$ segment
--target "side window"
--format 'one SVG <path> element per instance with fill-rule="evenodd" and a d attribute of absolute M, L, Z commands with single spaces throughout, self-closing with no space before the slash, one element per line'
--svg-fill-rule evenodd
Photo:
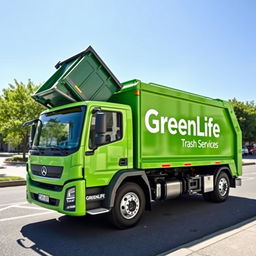
<path fill-rule="evenodd" d="M 105 134 L 107 142 L 106 144 L 114 142 L 122 139 L 123 134 L 122 127 L 122 115 L 120 112 L 104 111 L 103 112 L 105 113 L 107 122 L 107 131 Z M 96 134 L 95 129 L 96 114 L 95 113 L 92 117 L 91 125 L 90 130 L 89 144 L 89 148 L 92 149 L 94 148 L 94 139 Z"/>

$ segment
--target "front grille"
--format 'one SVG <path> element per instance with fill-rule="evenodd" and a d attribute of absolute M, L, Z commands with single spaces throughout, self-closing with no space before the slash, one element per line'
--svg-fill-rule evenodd
<path fill-rule="evenodd" d="M 38 202 L 43 203 L 47 205 L 58 206 L 59 204 L 59 200 L 54 198 L 49 198 L 49 203 L 41 202 L 43 201 L 38 200 L 38 194 L 34 193 L 31 193 L 31 195 L 32 199 L 38 201 Z"/>
<path fill-rule="evenodd" d="M 58 185 L 44 183 L 36 181 L 30 179 L 30 183 L 34 186 L 41 188 L 50 190 L 55 191 L 62 191 L 62 186 Z"/>
<path fill-rule="evenodd" d="M 63 170 L 63 167 L 59 166 L 57 166 L 43 165 L 31 164 L 31 170 L 33 175 L 41 176 L 43 177 L 56 178 L 60 178 L 62 174 Z"/>

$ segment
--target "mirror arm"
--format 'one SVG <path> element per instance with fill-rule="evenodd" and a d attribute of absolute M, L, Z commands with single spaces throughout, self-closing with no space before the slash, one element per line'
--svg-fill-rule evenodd
<path fill-rule="evenodd" d="M 40 120 L 38 119 L 33 119 L 35 120 L 31 120 L 26 122 L 22 125 L 22 127 L 26 127 L 32 125 L 32 124 L 37 122 Z"/>
<path fill-rule="evenodd" d="M 99 107 L 97 107 L 92 110 L 92 114 L 96 114 L 97 112 L 101 112 L 101 108 Z"/>
<path fill-rule="evenodd" d="M 41 122 L 42 124 L 42 120 L 38 119 L 36 119 L 28 121 L 23 124 L 22 123 L 22 127 L 26 127 L 36 123 Z"/>

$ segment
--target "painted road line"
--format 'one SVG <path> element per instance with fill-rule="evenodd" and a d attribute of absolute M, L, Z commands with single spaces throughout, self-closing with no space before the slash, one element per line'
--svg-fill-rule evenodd
<path fill-rule="evenodd" d="M 24 201 L 22 202 L 18 202 L 10 203 L 0 204 L 0 207 L 4 206 L 15 205 L 25 204 L 29 202 Z"/>
<path fill-rule="evenodd" d="M 255 178 L 251 177 L 244 177 L 246 178 L 242 178 L 242 182 L 245 181 L 255 180 Z"/>
<path fill-rule="evenodd" d="M 49 212 L 38 213 L 26 215 L 13 217 L 0 219 L 0 222 L 10 221 L 24 218 L 33 217 L 43 215 L 55 213 L 56 215 L 56 212 L 52 211 L 47 211 Z"/>
<path fill-rule="evenodd" d="M 0 212 L 8 209 L 14 207 L 12 205 L 10 206 L 8 206 L 0 209 Z"/>
<path fill-rule="evenodd" d="M 23 206 L 18 205 L 14 205 L 10 207 L 20 208 L 29 209 L 41 210 L 44 211 L 46 210 L 43 208 L 37 207 Z"/>

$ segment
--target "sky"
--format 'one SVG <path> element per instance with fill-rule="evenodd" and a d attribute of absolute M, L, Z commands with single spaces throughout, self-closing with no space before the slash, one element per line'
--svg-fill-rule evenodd
<path fill-rule="evenodd" d="M 1 2 L 0 17 L 0 90 L 6 87 L 16 79 L 25 83 L 30 79 L 37 84 L 42 83 L 48 79 L 55 71 L 54 65 L 59 61 L 67 58 L 85 49 L 90 45 L 94 48 L 121 83 L 135 78 L 147 82 L 152 82 L 214 98 L 227 99 L 236 98 L 242 101 L 256 101 L 256 1 L 252 0 L 142 0 L 117 1 L 109 0 L 61 0 L 43 0 L 10 0 Z"/>

